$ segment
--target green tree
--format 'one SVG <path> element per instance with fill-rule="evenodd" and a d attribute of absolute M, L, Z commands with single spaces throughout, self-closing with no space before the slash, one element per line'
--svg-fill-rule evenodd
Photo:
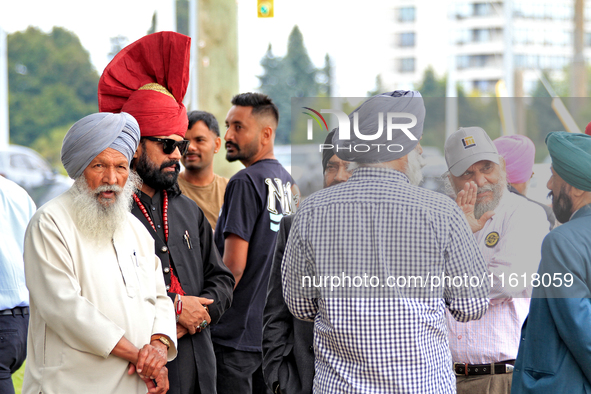
<path fill-rule="evenodd" d="M 154 12 L 152 18 L 150 27 L 146 34 L 147 35 L 152 34 L 156 32 L 157 16 L 156 12 Z"/>
<path fill-rule="evenodd" d="M 84 116 L 97 110 L 97 87 L 99 76 L 90 61 L 89 54 L 82 46 L 77 36 L 63 28 L 55 27 L 47 34 L 34 27 L 30 27 L 25 31 L 8 35 L 9 101 L 11 142 L 22 145 L 32 146 L 37 139 L 43 136 L 48 136 L 53 129 L 64 126 L 69 126 Z"/>
<path fill-rule="evenodd" d="M 324 61 L 324 68 L 320 69 L 317 75 L 317 80 L 319 84 L 319 91 L 320 95 L 328 97 L 332 97 L 332 87 L 333 83 L 332 68 L 332 64 L 330 56 L 326 53 Z"/>
<path fill-rule="evenodd" d="M 324 68 L 320 70 L 315 68 L 309 57 L 299 28 L 295 26 L 288 37 L 288 48 L 286 56 L 282 58 L 273 55 L 271 45 L 260 63 L 263 68 L 263 75 L 259 76 L 261 92 L 271 97 L 278 107 L 280 114 L 280 121 L 277 129 L 276 144 L 286 144 L 291 142 L 290 132 L 291 128 L 291 97 L 316 97 L 319 93 L 326 94 L 332 91 L 330 86 L 332 79 L 330 72 L 330 57 L 326 54 Z"/>

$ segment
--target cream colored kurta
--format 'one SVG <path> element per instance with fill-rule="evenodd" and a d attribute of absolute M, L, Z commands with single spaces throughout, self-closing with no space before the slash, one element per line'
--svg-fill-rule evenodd
<path fill-rule="evenodd" d="M 160 261 L 155 255 L 153 239 L 142 224 L 132 214 L 128 215 L 129 220 L 115 233 L 112 242 L 99 244 L 79 232 L 73 219 L 72 195 L 69 191 L 41 207 L 33 217 L 26 232 L 24 257 L 26 280 L 30 293 L 30 322 L 28 336 L 27 360 L 23 389 L 24 394 L 108 393 L 113 394 L 147 393 L 146 385 L 137 374 L 127 375 L 128 362 L 109 353 L 123 336 L 139 348 L 148 343 L 152 334 L 159 333 L 165 334 L 175 342 L 167 354 L 170 362 L 176 355 L 176 329 L 173 305 L 165 290 Z"/>

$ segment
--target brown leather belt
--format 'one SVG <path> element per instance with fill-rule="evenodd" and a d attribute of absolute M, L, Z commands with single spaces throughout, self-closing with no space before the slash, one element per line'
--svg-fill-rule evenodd
<path fill-rule="evenodd" d="M 501 362 L 486 364 L 469 364 L 454 362 L 453 367 L 456 376 L 465 376 L 486 375 L 503 374 L 512 373 L 515 360 L 506 360 Z"/>

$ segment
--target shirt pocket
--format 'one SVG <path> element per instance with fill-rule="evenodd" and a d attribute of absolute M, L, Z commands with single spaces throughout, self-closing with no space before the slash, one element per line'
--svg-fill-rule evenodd
<path fill-rule="evenodd" d="M 137 265 L 135 269 L 137 283 L 137 287 L 143 299 L 154 306 L 156 303 L 156 275 L 161 273 L 155 272 L 154 257 L 149 258 L 137 255 Z"/>

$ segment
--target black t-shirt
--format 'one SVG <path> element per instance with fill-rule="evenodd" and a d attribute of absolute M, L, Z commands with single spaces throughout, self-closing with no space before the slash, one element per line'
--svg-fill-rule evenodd
<path fill-rule="evenodd" d="M 246 266 L 242 278 L 234 291 L 233 304 L 224 314 L 218 323 L 211 328 L 213 342 L 242 351 L 261 351 L 262 335 L 262 316 L 270 271 L 269 256 L 273 254 L 275 241 L 281 218 L 285 215 L 294 213 L 296 200 L 292 197 L 291 188 L 293 181 L 290 175 L 276 159 L 267 159 L 258 161 L 234 175 L 230 180 L 225 191 L 224 202 L 216 227 L 215 244 L 223 257 L 225 237 L 234 233 L 249 243 Z"/>

